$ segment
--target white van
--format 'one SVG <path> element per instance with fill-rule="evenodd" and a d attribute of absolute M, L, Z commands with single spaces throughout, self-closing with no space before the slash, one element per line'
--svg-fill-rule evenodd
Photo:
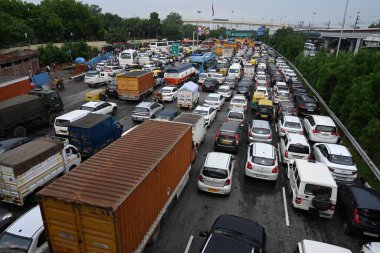
<path fill-rule="evenodd" d="M 45 253 L 49 252 L 49 250 L 45 232 L 42 218 L 39 205 L 37 205 L 19 218 L 10 226 L 3 232 L 0 238 L 0 246 L 1 252 L 13 252 L 36 253 Z"/>
<path fill-rule="evenodd" d="M 60 116 L 55 119 L 54 126 L 56 136 L 58 136 L 67 137 L 69 134 L 67 125 L 85 116 L 89 113 L 91 113 L 87 110 L 75 110 Z"/>
<path fill-rule="evenodd" d="M 233 63 L 230 67 L 228 71 L 228 75 L 231 76 L 233 76 L 239 79 L 241 78 L 242 72 L 242 68 L 240 64 L 238 63 Z"/>
<path fill-rule="evenodd" d="M 119 55 L 119 63 L 122 68 L 124 68 L 128 65 L 132 65 L 137 63 L 135 61 L 138 54 L 136 50 L 130 49 L 129 49 L 122 51 Z"/>
<path fill-rule="evenodd" d="M 302 241 L 298 243 L 297 248 L 295 252 L 298 253 L 318 253 L 322 252 L 335 253 L 352 253 L 350 250 L 334 245 L 316 241 L 310 240 L 302 240 Z"/>

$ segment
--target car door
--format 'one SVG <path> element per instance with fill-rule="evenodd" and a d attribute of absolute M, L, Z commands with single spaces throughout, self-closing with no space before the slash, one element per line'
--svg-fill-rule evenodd
<path fill-rule="evenodd" d="M 209 110 L 210 119 L 210 123 L 214 121 L 216 117 L 216 110 L 215 109 L 211 107 Z"/>
<path fill-rule="evenodd" d="M 178 97 L 178 89 L 177 88 L 173 88 L 172 93 L 173 95 L 173 99 Z"/>
<path fill-rule="evenodd" d="M 103 103 L 102 103 L 98 105 L 94 108 L 94 112 L 97 114 L 104 114 L 104 108 Z"/>
<path fill-rule="evenodd" d="M 319 145 L 315 145 L 314 150 L 315 151 L 314 154 L 316 160 L 320 162 L 326 163 L 327 157 L 328 155 L 327 150 L 323 144 L 317 144 Z"/>
<path fill-rule="evenodd" d="M 102 112 L 103 111 L 102 115 L 103 114 L 111 114 L 112 112 L 112 105 L 110 103 L 106 102 L 103 104 Z"/>
<path fill-rule="evenodd" d="M 220 105 L 220 109 L 222 107 L 225 101 L 225 97 L 221 95 L 219 95 Z"/>
<path fill-rule="evenodd" d="M 31 249 L 31 251 L 29 252 L 38 253 L 48 253 L 49 251 L 48 243 L 47 243 L 45 231 L 43 229 L 40 233 L 36 238 L 36 242 L 35 246 L 31 246 L 35 249 Z"/>

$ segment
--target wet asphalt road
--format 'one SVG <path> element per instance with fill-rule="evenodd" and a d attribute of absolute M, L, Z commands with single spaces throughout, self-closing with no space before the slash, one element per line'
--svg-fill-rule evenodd
<path fill-rule="evenodd" d="M 189 252 L 199 252 L 205 239 L 198 236 L 199 232 L 208 230 L 216 218 L 222 214 L 235 214 L 256 221 L 265 227 L 267 235 L 266 252 L 293 252 L 298 242 L 304 239 L 311 239 L 329 243 L 348 248 L 354 252 L 358 252 L 362 244 L 371 240 L 367 238 L 350 237 L 343 234 L 342 223 L 337 213 L 332 220 L 317 217 L 298 210 L 294 210 L 290 205 L 287 182 L 282 165 L 279 169 L 280 176 L 276 182 L 269 182 L 244 177 L 244 169 L 247 153 L 247 128 L 245 127 L 245 134 L 235 161 L 235 169 L 233 177 L 231 195 L 227 197 L 198 192 L 196 182 L 199 170 L 206 154 L 213 150 L 215 134 L 226 116 L 228 111 L 228 101 L 217 114 L 216 119 L 208 129 L 204 143 L 200 147 L 195 163 L 190 173 L 190 180 L 178 200 L 162 221 L 160 235 L 158 241 L 146 248 L 145 253 L 165 253 L 184 252 L 191 235 L 195 236 Z M 84 95 L 93 89 L 87 87 L 83 82 L 75 82 L 71 81 L 65 84 L 65 90 L 60 93 L 65 105 L 65 113 L 79 108 L 84 102 Z M 136 103 L 121 101 L 111 98 L 107 101 L 118 103 L 117 117 L 124 127 L 124 131 L 136 125 L 131 121 L 131 113 Z M 32 136 L 54 135 L 54 127 L 45 127 L 32 132 Z M 2 204 L 7 208 L 20 215 L 33 206 L 29 203 L 24 207 Z M 287 209 L 289 213 L 289 226 L 286 226 L 283 192 L 285 188 Z M 176 103 L 171 104 L 166 103 L 164 108 L 176 108 Z M 201 93 L 201 103 L 208 93 Z M 252 119 L 251 113 L 248 109 L 248 119 Z M 273 134 L 277 130 L 273 126 Z M 145 100 L 152 100 L 150 96 Z M 277 147 L 277 139 L 274 143 Z"/>

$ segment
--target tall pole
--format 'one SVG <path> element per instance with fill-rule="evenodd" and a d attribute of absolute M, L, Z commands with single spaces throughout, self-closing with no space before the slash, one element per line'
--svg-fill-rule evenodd
<path fill-rule="evenodd" d="M 197 30 L 198 30 L 197 33 L 197 48 L 199 45 L 199 23 L 201 10 L 200 12 L 199 10 L 197 11 L 198 15 Z"/>
<path fill-rule="evenodd" d="M 336 59 L 338 58 L 340 47 L 341 42 L 343 33 L 343 31 L 345 23 L 346 15 L 349 2 L 349 0 L 346 1 L 346 2 L 344 14 L 342 23 L 341 30 L 339 38 L 337 50 L 336 55 Z"/>
<path fill-rule="evenodd" d="M 313 17 L 311 27 L 314 27 L 314 20 L 316 12 L 313 12 Z"/>

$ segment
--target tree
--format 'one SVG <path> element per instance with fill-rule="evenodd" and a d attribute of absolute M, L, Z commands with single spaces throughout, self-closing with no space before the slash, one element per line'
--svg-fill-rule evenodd
<path fill-rule="evenodd" d="M 209 36 L 207 36 L 213 38 L 217 38 L 219 39 L 220 37 L 225 38 L 227 37 L 226 34 L 227 29 L 225 27 L 221 27 L 219 28 L 214 30 L 210 30 Z"/>
<path fill-rule="evenodd" d="M 186 24 L 182 26 L 183 33 L 183 37 L 186 38 L 192 39 L 193 35 L 193 32 L 196 30 L 197 26 L 190 24 Z M 196 36 L 195 34 L 194 36 Z"/>
<path fill-rule="evenodd" d="M 149 38 L 152 37 L 156 37 L 160 35 L 161 35 L 161 22 L 159 18 L 159 14 L 156 12 L 152 12 L 151 14 L 150 12 L 150 17 L 147 24 L 147 35 Z"/>
<path fill-rule="evenodd" d="M 182 17 L 177 13 L 171 12 L 171 13 L 167 15 L 167 17 L 163 20 L 162 24 L 163 36 L 169 40 L 173 40 L 182 39 L 183 37 L 183 24 Z"/>
<path fill-rule="evenodd" d="M 368 28 L 380 28 L 380 19 L 377 23 L 373 22 L 372 24 L 371 22 L 371 26 L 370 24 Z"/>

